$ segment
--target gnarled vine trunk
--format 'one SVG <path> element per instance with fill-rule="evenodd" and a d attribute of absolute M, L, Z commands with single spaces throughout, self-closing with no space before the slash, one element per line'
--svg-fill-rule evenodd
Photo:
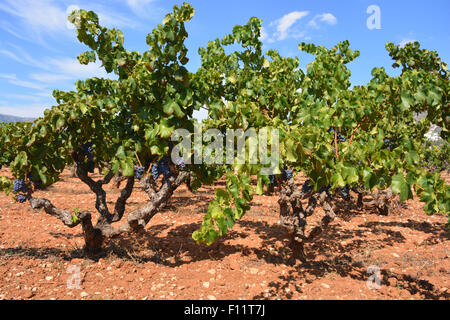
<path fill-rule="evenodd" d="M 280 223 L 288 229 L 291 242 L 292 255 L 293 261 L 299 259 L 304 262 L 307 259 L 304 251 L 304 244 L 317 238 L 323 231 L 335 218 L 335 214 L 332 207 L 330 199 L 326 192 L 310 194 L 306 209 L 303 208 L 301 201 L 304 196 L 297 187 L 292 178 L 281 190 L 281 196 L 279 200 L 280 210 Z M 320 205 L 324 208 L 325 214 L 320 223 L 316 226 L 307 234 L 306 232 L 307 218 L 314 214 L 316 207 Z"/>
<path fill-rule="evenodd" d="M 75 166 L 77 176 L 96 194 L 96 201 L 95 206 L 100 216 L 95 226 L 93 225 L 91 213 L 87 211 L 82 212 L 57 209 L 49 200 L 41 198 L 34 198 L 29 194 L 29 201 L 32 208 L 36 210 L 43 210 L 47 213 L 58 218 L 67 226 L 71 228 L 75 227 L 81 224 L 85 242 L 85 249 L 88 254 L 94 254 L 101 250 L 102 246 L 106 239 L 117 236 L 123 233 L 136 232 L 143 230 L 152 217 L 165 207 L 176 189 L 188 178 L 189 174 L 186 172 L 173 173 L 168 177 L 164 179 L 161 187 L 157 191 L 155 183 L 151 177 L 147 176 L 141 180 L 141 185 L 149 197 L 149 200 L 145 206 L 128 214 L 127 221 L 118 227 L 114 227 L 113 223 L 120 221 L 124 214 L 127 200 L 131 195 L 134 185 L 135 177 L 126 177 L 127 184 L 121 191 L 119 196 L 116 201 L 113 212 L 110 212 L 107 205 L 106 196 L 103 186 L 111 181 L 115 175 L 111 172 L 103 179 L 95 181 L 83 170 L 81 166 Z"/>

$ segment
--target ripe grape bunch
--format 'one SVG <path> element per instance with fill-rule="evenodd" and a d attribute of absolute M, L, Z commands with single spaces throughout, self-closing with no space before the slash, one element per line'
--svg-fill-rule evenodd
<path fill-rule="evenodd" d="M 24 203 L 27 199 L 27 197 L 26 196 L 22 194 L 18 194 L 16 197 L 17 201 L 20 203 Z"/>
<path fill-rule="evenodd" d="M 289 169 L 285 166 L 281 171 L 282 172 L 282 176 L 281 174 L 283 180 L 286 181 L 290 180 L 293 176 L 293 171 Z"/>
<path fill-rule="evenodd" d="M 145 170 L 145 168 L 141 166 L 136 166 L 138 165 L 134 166 L 136 177 L 137 179 L 141 179 L 144 174 Z"/>
<path fill-rule="evenodd" d="M 283 166 L 285 167 L 281 170 L 281 180 L 286 182 L 290 180 L 293 176 L 293 171 L 287 168 L 287 166 Z M 270 183 L 271 186 L 275 186 L 277 183 L 277 177 L 274 175 L 269 175 L 269 179 Z"/>
<path fill-rule="evenodd" d="M 14 182 L 13 187 L 13 193 L 17 194 L 17 193 L 21 192 L 26 193 L 27 191 L 27 185 L 26 185 L 24 180 L 18 179 L 17 178 Z"/>
<path fill-rule="evenodd" d="M 166 179 L 170 174 L 170 170 L 169 165 L 168 158 L 166 157 L 154 164 L 153 165 L 151 171 L 152 169 L 152 173 L 154 180 L 157 180 L 161 174 L 165 177 L 163 178 Z"/>
<path fill-rule="evenodd" d="M 394 147 L 394 145 L 390 139 L 386 138 L 384 140 L 384 147 L 388 149 L 389 151 L 393 151 Z"/>
<path fill-rule="evenodd" d="M 27 192 L 27 186 L 24 180 L 20 179 L 16 179 L 14 182 L 13 187 L 13 193 L 17 194 L 16 198 L 19 203 L 23 203 L 25 202 L 27 198 L 26 195 L 22 194 Z M 23 193 L 18 193 L 21 192 Z"/>

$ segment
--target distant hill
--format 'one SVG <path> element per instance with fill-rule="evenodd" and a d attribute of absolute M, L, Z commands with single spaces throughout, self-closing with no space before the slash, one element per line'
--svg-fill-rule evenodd
<path fill-rule="evenodd" d="M 35 120 L 35 118 L 21 117 L 0 114 L 0 122 L 7 122 L 5 123 L 14 122 L 20 122 L 31 121 Z"/>

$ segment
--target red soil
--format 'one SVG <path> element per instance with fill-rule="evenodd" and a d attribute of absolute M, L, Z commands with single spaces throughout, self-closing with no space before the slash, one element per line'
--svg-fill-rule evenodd
<path fill-rule="evenodd" d="M 209 200 L 213 197 L 213 187 L 202 188 L 193 195 L 183 186 L 175 194 L 167 208 L 151 220 L 144 235 L 115 239 L 107 242 L 104 255 L 96 261 L 84 257 L 81 249 L 84 242 L 80 227 L 69 229 L 56 219 L 41 212 L 34 212 L 29 205 L 15 203 L 11 197 L 0 193 L 0 274 L 0 299 L 196 299 L 450 299 L 450 260 L 449 233 L 443 229 L 448 217 L 441 214 L 427 216 L 418 200 L 411 200 L 388 216 L 381 216 L 368 205 L 363 211 L 349 208 L 343 209 L 327 231 L 314 243 L 307 245 L 308 263 L 289 267 L 290 250 L 285 230 L 279 225 L 277 196 L 255 196 L 252 209 L 234 228 L 231 233 L 210 247 L 197 245 L 190 236 L 200 225 Z M 58 208 L 88 210 L 95 213 L 94 196 L 80 180 L 70 177 L 70 171 L 65 171 L 60 181 L 45 191 L 38 192 L 36 196 L 48 198 Z M 128 202 L 127 212 L 143 205 L 147 197 L 138 186 Z M 369 290 L 367 281 L 374 271 L 368 273 L 369 266 L 377 266 L 380 271 L 381 288 Z M 81 278 L 80 288 L 68 289 L 71 266 L 79 267 Z M 105 187 L 112 205 L 119 191 L 111 184 Z M 322 210 L 318 209 L 312 219 L 311 226 L 321 218 Z M 9 174 L 4 168 L 0 174 Z"/>

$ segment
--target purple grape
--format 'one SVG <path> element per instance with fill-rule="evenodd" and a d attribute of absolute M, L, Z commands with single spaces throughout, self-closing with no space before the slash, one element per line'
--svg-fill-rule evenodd
<path fill-rule="evenodd" d="M 14 182 L 13 189 L 13 193 L 17 193 L 22 192 L 26 193 L 27 191 L 27 187 L 24 180 L 20 179 L 16 179 Z"/>
<path fill-rule="evenodd" d="M 286 181 L 290 180 L 293 176 L 293 171 L 289 169 L 286 166 L 281 170 L 282 174 L 282 178 L 285 182 Z"/>
<path fill-rule="evenodd" d="M 152 169 L 151 169 L 154 180 L 157 180 L 160 175 L 159 166 L 158 168 L 158 163 L 156 163 L 152 165 Z"/>
<path fill-rule="evenodd" d="M 134 167 L 136 176 L 137 179 L 141 179 L 145 171 L 145 168 L 141 166 L 137 166 L 137 165 Z"/>
<path fill-rule="evenodd" d="M 16 197 L 17 201 L 20 203 L 24 203 L 27 199 L 27 197 L 26 196 L 22 194 L 18 194 Z"/>
<path fill-rule="evenodd" d="M 158 167 L 161 174 L 163 174 L 164 178 L 167 178 L 170 174 L 170 170 L 168 162 L 168 158 L 164 158 L 158 162 Z"/>

